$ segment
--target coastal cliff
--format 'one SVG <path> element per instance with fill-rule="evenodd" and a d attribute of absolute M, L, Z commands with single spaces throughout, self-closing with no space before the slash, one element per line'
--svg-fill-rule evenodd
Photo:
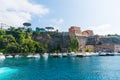
<path fill-rule="evenodd" d="M 78 43 L 75 37 L 72 37 L 68 35 L 63 35 L 63 33 L 55 32 L 45 32 L 47 33 L 42 33 L 38 34 L 34 33 L 32 36 L 32 39 L 36 41 L 41 42 L 44 47 L 46 44 L 47 52 L 62 52 L 73 51 L 77 51 L 78 49 Z"/>

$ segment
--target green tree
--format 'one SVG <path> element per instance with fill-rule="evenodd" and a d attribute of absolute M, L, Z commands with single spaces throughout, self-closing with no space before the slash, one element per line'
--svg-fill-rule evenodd
<path fill-rule="evenodd" d="M 5 35 L 6 33 L 6 31 L 2 29 L 0 29 L 0 35 Z"/>
<path fill-rule="evenodd" d="M 6 47 L 7 53 L 18 53 L 18 44 L 13 42 L 11 43 L 9 43 Z"/>
<path fill-rule="evenodd" d="M 78 42 L 76 38 L 71 36 L 70 39 L 70 43 L 68 47 L 68 50 L 76 52 L 77 50 L 78 52 Z"/>
<path fill-rule="evenodd" d="M 90 48 L 86 48 L 86 52 L 90 52 L 91 51 Z"/>

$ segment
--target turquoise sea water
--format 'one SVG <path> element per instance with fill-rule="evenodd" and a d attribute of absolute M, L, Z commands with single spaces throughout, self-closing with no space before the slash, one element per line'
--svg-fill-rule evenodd
<path fill-rule="evenodd" d="M 72 57 L 74 58 L 50 58 L 46 59 L 42 58 L 38 59 L 32 59 L 22 58 L 14 59 L 16 58 L 10 59 L 5 59 L 4 61 L 0 61 L 0 80 L 120 80 L 120 56 L 114 56 L 104 57 L 98 56 L 100 57 L 88 57 L 78 58 Z"/>

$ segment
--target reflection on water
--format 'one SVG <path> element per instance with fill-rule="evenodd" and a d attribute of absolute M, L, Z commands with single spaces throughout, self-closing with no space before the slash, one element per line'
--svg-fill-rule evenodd
<path fill-rule="evenodd" d="M 3 67 L 1 68 L 0 69 L 0 75 L 7 73 L 16 72 L 17 70 L 18 69 L 14 69 L 7 67 Z"/>
<path fill-rule="evenodd" d="M 48 60 L 48 57 L 45 57 L 43 58 L 45 62 L 46 61 Z"/>
<path fill-rule="evenodd" d="M 0 80 L 2 80 L 3 78 L 3 80 L 14 73 L 15 73 L 19 70 L 7 67 L 3 67 L 1 68 L 0 69 Z"/>
<path fill-rule="evenodd" d="M 0 59 L 0 64 L 2 64 L 4 60 L 5 59 Z"/>

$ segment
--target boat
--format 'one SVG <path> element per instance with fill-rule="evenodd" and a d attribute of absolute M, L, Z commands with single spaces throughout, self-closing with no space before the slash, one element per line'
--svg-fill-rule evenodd
<path fill-rule="evenodd" d="M 116 54 L 112 53 L 108 53 L 102 52 L 98 54 L 100 55 L 98 56 L 114 56 Z"/>
<path fill-rule="evenodd" d="M 58 57 L 62 57 L 62 53 L 58 53 Z"/>
<path fill-rule="evenodd" d="M 56 53 L 50 55 L 53 57 L 58 57 L 58 54 Z"/>
<path fill-rule="evenodd" d="M 106 56 L 114 56 L 116 54 L 112 53 L 106 53 Z"/>
<path fill-rule="evenodd" d="M 67 53 L 63 53 L 62 56 L 63 57 L 67 57 Z"/>
<path fill-rule="evenodd" d="M 62 54 L 60 53 L 55 53 L 50 55 L 53 57 L 62 57 Z"/>
<path fill-rule="evenodd" d="M 82 55 L 88 57 L 93 55 L 93 53 L 86 52 L 86 53 Z"/>
<path fill-rule="evenodd" d="M 17 55 L 13 56 L 16 58 L 22 57 L 23 56 Z"/>
<path fill-rule="evenodd" d="M 86 56 L 81 53 L 78 53 L 77 52 L 76 57 L 81 57 Z"/>
<path fill-rule="evenodd" d="M 93 56 L 98 56 L 100 54 L 96 52 L 94 52 L 89 53 Z"/>
<path fill-rule="evenodd" d="M 76 57 L 78 55 L 74 52 L 70 52 L 72 53 L 68 53 L 68 56 L 72 57 Z"/>
<path fill-rule="evenodd" d="M 11 55 L 7 55 L 6 58 L 13 58 L 13 56 Z"/>
<path fill-rule="evenodd" d="M 116 52 L 114 52 L 115 57 L 116 56 L 119 56 L 120 54 L 120 53 Z"/>
<path fill-rule="evenodd" d="M 33 55 L 31 54 L 26 57 L 28 58 L 33 58 Z"/>
<path fill-rule="evenodd" d="M 106 56 L 107 53 L 103 52 L 101 52 L 100 51 L 99 56 Z"/>
<path fill-rule="evenodd" d="M 5 55 L 4 57 L 3 53 L 0 53 L 0 60 L 5 59 Z"/>
<path fill-rule="evenodd" d="M 40 54 L 36 54 L 32 56 L 35 58 L 40 58 Z"/>
<path fill-rule="evenodd" d="M 48 58 L 49 54 L 48 56 L 48 53 L 45 53 L 41 55 L 45 58 Z"/>

